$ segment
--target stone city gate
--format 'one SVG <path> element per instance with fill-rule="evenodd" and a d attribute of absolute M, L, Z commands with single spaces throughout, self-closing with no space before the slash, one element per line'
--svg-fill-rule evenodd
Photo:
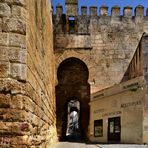
<path fill-rule="evenodd" d="M 57 126 L 58 134 L 60 138 L 64 138 L 66 134 L 67 118 L 67 104 L 72 98 L 76 98 L 80 103 L 81 107 L 80 112 L 80 125 L 82 133 L 82 136 L 87 137 L 88 124 L 89 120 L 89 110 L 88 103 L 90 99 L 90 95 L 97 91 L 110 87 L 121 82 L 138 45 L 143 34 L 143 33 L 148 31 L 147 22 L 148 24 L 148 14 L 144 15 L 144 6 L 137 6 L 135 9 L 135 13 L 133 17 L 132 7 L 125 7 L 123 11 L 123 16 L 120 12 L 120 7 L 116 6 L 112 7 L 111 15 L 109 15 L 108 8 L 107 6 L 103 6 L 99 8 L 100 15 L 98 15 L 98 8 L 93 6 L 89 8 L 90 11 L 88 15 L 86 6 L 81 6 L 81 14 L 78 13 L 78 0 L 65 0 L 66 13 L 63 11 L 63 7 L 59 4 L 56 8 L 56 12 L 53 12 L 53 23 L 54 51 L 57 74 L 58 79 L 56 89 L 56 103 L 57 107 L 56 111 L 57 119 Z M 87 75 L 89 70 L 89 76 Z"/>
<path fill-rule="evenodd" d="M 89 104 L 88 104 L 90 100 L 90 86 L 88 82 L 87 83 L 89 74 L 88 69 L 84 62 L 83 62 L 77 58 L 69 58 L 65 60 L 59 65 L 59 67 L 57 73 L 58 80 L 58 84 L 56 87 L 56 94 L 57 122 L 57 129 L 59 137 L 61 140 L 65 140 L 68 123 L 68 117 L 67 119 L 68 113 L 68 103 L 72 100 L 76 100 L 80 102 L 80 109 L 79 124 L 80 136 L 86 139 L 87 137 L 88 132 L 89 116 Z"/>
<path fill-rule="evenodd" d="M 55 111 L 57 106 L 57 119 L 58 135 L 64 138 L 66 132 L 67 116 L 67 103 L 74 99 L 80 102 L 80 118 L 79 122 L 81 131 L 81 135 L 86 137 L 87 133 L 89 118 L 89 109 L 88 104 L 91 94 L 96 91 L 112 86 L 121 82 L 140 41 L 141 37 L 144 32 L 148 32 L 148 8 L 144 16 L 144 7 L 140 6 L 136 7 L 134 15 L 131 7 L 125 7 L 123 11 L 123 15 L 120 14 L 120 7 L 116 6 L 112 7 L 111 16 L 108 12 L 108 7 L 104 6 L 100 7 L 100 14 L 98 17 L 97 7 L 90 7 L 90 14 L 87 13 L 87 7 L 83 6 L 81 9 L 81 15 L 78 14 L 78 0 L 66 0 L 66 12 L 64 15 L 62 6 L 58 5 L 56 8 L 56 13 L 52 13 L 51 5 L 49 0 L 1 0 L 0 3 L 0 120 L 0 147 L 46 147 L 57 140 L 56 123 L 56 116 Z M 55 100 L 55 64 L 56 62 L 58 73 L 58 81 L 56 89 L 57 105 Z M 74 73 L 68 73 L 68 71 L 77 73 L 81 76 L 77 79 Z M 69 69 L 76 66 L 79 69 Z M 63 69 L 65 70 L 66 74 L 63 74 Z M 64 120 L 60 115 L 63 114 Z M 89 79 L 88 77 L 89 70 Z"/>

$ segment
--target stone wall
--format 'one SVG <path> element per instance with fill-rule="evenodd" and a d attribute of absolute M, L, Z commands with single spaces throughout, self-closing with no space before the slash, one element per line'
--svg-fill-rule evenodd
<path fill-rule="evenodd" d="M 144 75 L 147 82 L 148 82 L 148 34 L 145 34 L 143 38 L 142 46 L 144 54 L 144 62 L 143 60 L 144 64 Z"/>
<path fill-rule="evenodd" d="M 73 18 L 75 22 L 75 31 L 72 35 L 69 31 L 69 25 L 68 21 L 71 16 L 67 15 L 67 12 L 64 14 L 61 6 L 57 6 L 56 14 L 54 14 L 54 41 L 55 45 L 54 49 L 56 58 L 56 67 L 58 68 L 59 64 L 64 60 L 71 57 L 75 57 L 81 60 L 88 66 L 89 72 L 89 82 L 91 85 L 91 92 L 94 92 L 121 82 L 124 74 L 125 73 L 139 43 L 143 33 L 148 31 L 147 25 L 148 21 L 148 15 L 144 16 L 144 9 L 141 5 L 135 8 L 135 15 L 132 14 L 133 8 L 129 7 L 125 7 L 123 15 L 120 14 L 120 7 L 113 7 L 112 11 L 110 16 L 108 12 L 108 7 L 104 6 L 100 8 L 100 16 L 97 12 L 97 7 L 90 7 L 90 15 L 87 14 L 87 7 L 82 7 L 81 15 L 78 15 Z"/>
<path fill-rule="evenodd" d="M 143 76 L 144 74 L 143 68 L 144 68 L 143 66 L 147 64 L 144 62 L 144 55 L 143 51 L 144 51 L 142 43 L 145 35 L 144 33 L 143 35 L 136 50 L 130 63 L 127 70 L 124 75 L 123 80 L 122 78 L 122 82 L 125 81 L 129 81 L 127 80 L 133 79 L 137 77 Z"/>
<path fill-rule="evenodd" d="M 16 1 L 4 0 L 0 2 L 0 147 L 23 147 L 27 143 L 28 139 L 29 132 L 31 127 L 27 120 L 27 115 L 21 100 L 22 96 L 26 93 L 23 90 L 23 86 L 25 89 L 26 75 L 26 20 L 26 1 Z"/>
<path fill-rule="evenodd" d="M 143 115 L 143 141 L 144 143 L 148 143 L 148 85 L 144 88 L 145 92 L 144 103 L 144 109 L 143 112 L 144 110 Z"/>
<path fill-rule="evenodd" d="M 145 90 L 144 105 L 144 112 L 143 117 L 144 115 L 143 124 L 143 139 L 144 143 L 148 143 L 148 34 L 145 34 L 143 38 L 142 47 L 143 47 L 144 57 L 144 61 L 143 59 L 144 65 L 144 74 L 146 82 L 146 86 L 144 90 Z"/>
<path fill-rule="evenodd" d="M 56 130 L 55 123 L 56 125 L 55 104 L 54 71 L 54 64 L 52 32 L 51 9 L 50 3 L 46 0 L 42 1 L 38 0 L 37 1 L 31 0 L 2 0 L 0 3 L 0 147 L 13 147 L 17 148 L 36 147 L 45 147 L 56 141 Z"/>

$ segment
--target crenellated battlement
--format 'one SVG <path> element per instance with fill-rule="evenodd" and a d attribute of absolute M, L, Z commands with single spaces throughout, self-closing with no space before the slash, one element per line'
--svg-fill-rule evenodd
<path fill-rule="evenodd" d="M 77 11 L 77 15 L 75 15 L 69 14 L 69 10 L 70 11 L 67 7 L 66 9 L 66 13 L 63 13 L 63 9 L 64 10 L 62 5 L 58 4 L 56 7 L 56 12 L 54 12 L 55 15 L 59 15 L 60 13 L 60 15 L 65 14 L 67 16 L 80 16 L 80 15 L 85 16 L 83 15 L 92 16 L 106 16 L 117 17 L 122 16 L 128 18 L 136 17 L 137 16 L 139 17 L 148 16 L 148 8 L 146 9 L 141 5 L 139 5 L 135 8 L 134 8 L 130 6 L 125 6 L 123 9 L 123 13 L 121 13 L 121 8 L 118 6 L 114 6 L 111 8 L 111 12 L 109 12 L 109 7 L 104 5 L 98 8 L 97 6 L 91 6 L 88 8 L 87 6 L 81 6 L 81 9 L 80 14 L 78 13 L 78 9 L 74 10 Z M 72 7 L 72 5 L 68 6 L 71 7 Z M 133 9 L 134 11 L 134 16 L 133 13 Z M 72 8 L 71 11 L 72 13 Z M 89 12 L 88 11 L 89 8 Z M 68 14 L 67 12 L 68 10 Z M 146 14 L 145 12 L 146 10 Z M 76 3 L 75 4 L 76 6 Z"/>
<path fill-rule="evenodd" d="M 81 8 L 81 12 L 78 13 L 78 5 L 77 1 L 72 1 L 71 3 L 67 0 L 66 3 L 66 13 L 62 5 L 58 5 L 56 8 L 56 12 L 53 13 L 54 32 L 58 34 L 61 33 L 85 34 L 89 34 L 91 32 L 95 32 L 101 25 L 114 26 L 119 25 L 124 26 L 128 26 L 128 28 L 133 28 L 133 30 L 135 26 L 137 26 L 136 30 L 138 29 L 142 29 L 146 30 L 147 33 L 148 31 L 148 8 L 146 9 L 142 6 L 140 5 L 135 8 L 134 8 L 130 6 L 125 6 L 123 9 L 123 13 L 121 13 L 121 8 L 118 6 L 114 6 L 112 7 L 110 13 L 109 11 L 109 7 L 104 5 L 99 8 L 95 6 L 92 6 L 88 8 L 87 6 L 82 6 Z"/>

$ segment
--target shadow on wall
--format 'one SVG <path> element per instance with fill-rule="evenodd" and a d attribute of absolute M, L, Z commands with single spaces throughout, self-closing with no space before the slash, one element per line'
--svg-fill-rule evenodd
<path fill-rule="evenodd" d="M 61 63 L 58 69 L 57 75 L 59 84 L 56 87 L 56 105 L 57 111 L 56 109 L 57 121 L 57 126 L 58 136 L 60 140 L 70 140 L 75 141 L 79 140 L 83 137 L 85 139 L 89 138 L 88 137 L 89 114 L 89 104 L 88 104 L 90 100 L 90 86 L 87 81 L 88 81 L 88 78 L 89 74 L 88 69 L 84 62 L 76 58 L 70 58 L 68 59 L 67 59 Z"/>

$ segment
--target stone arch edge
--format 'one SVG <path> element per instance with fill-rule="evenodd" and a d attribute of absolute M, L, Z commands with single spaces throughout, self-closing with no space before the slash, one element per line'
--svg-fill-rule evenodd
<path fill-rule="evenodd" d="M 57 71 L 59 67 L 62 62 L 69 58 L 76 58 L 80 60 L 87 66 L 89 74 L 88 81 L 89 85 L 91 81 L 90 75 L 91 71 L 90 70 L 91 65 L 92 65 L 89 59 L 89 57 L 88 57 L 84 54 L 73 51 L 69 50 L 71 51 L 65 51 L 62 55 L 55 58 L 56 59 L 56 63 L 55 66 L 56 64 L 55 73 L 55 84 L 58 85 L 57 72 Z"/>

